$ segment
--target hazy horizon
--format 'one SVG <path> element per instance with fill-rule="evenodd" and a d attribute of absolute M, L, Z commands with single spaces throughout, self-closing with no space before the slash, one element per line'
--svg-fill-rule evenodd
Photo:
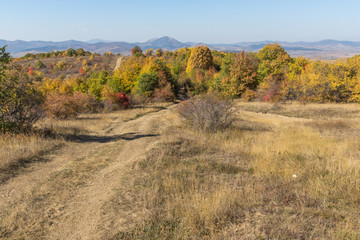
<path fill-rule="evenodd" d="M 183 41 L 181 41 L 171 36 L 162 36 L 150 38 L 144 41 L 138 41 L 128 42 L 131 43 L 143 43 L 153 39 L 159 39 L 164 37 L 168 37 L 176 40 L 183 43 L 188 43 L 186 42 L 194 43 L 215 44 L 213 45 L 220 44 L 232 44 L 244 42 L 250 42 L 248 43 L 255 42 L 253 43 L 260 42 L 279 42 L 277 43 L 286 42 L 290 43 L 305 42 L 313 42 L 328 41 L 326 40 L 332 41 L 336 41 L 343 42 L 341 41 L 356 42 L 360 42 L 360 39 L 359 41 L 355 41 L 346 39 L 320 39 L 312 41 L 308 41 L 298 40 L 294 41 L 274 40 L 268 39 L 264 40 L 254 41 L 234 41 L 226 43 L 222 42 L 201 42 L 189 40 Z M 30 40 L 18 39 L 8 39 L 2 38 L 0 37 L 1 40 L 12 41 L 24 41 L 29 42 L 34 41 L 55 42 L 76 41 L 83 42 L 87 43 L 88 42 L 94 41 L 110 43 L 113 42 L 127 42 L 129 41 L 119 40 L 111 40 L 98 38 L 94 38 L 86 40 L 70 39 L 55 41 L 57 40 L 37 39 Z"/>
<path fill-rule="evenodd" d="M 36 40 L 49 41 L 64 41 L 72 39 L 80 41 L 88 41 L 92 39 L 102 39 L 111 41 L 144 42 L 154 37 L 169 36 L 183 42 L 202 42 L 210 44 L 219 43 L 254 42 L 261 41 L 312 42 L 327 39 L 354 41 L 360 41 L 360 32 L 354 31 L 360 22 L 360 17 L 357 10 L 360 6 L 360 2 L 352 0 L 338 2 L 333 0 L 328 1 L 322 0 L 314 2 L 309 0 L 299 1 L 286 1 L 282 0 L 268 1 L 263 0 L 247 1 L 243 0 L 239 1 L 225 0 L 220 2 L 212 0 L 208 1 L 201 0 L 194 2 L 187 0 L 174 2 L 162 0 L 148 1 L 143 0 L 127 1 L 103 0 L 104 1 L 82 0 L 75 1 L 35 0 L 30 2 L 23 0 L 15 0 L 2 3 L 2 13 L 3 19 L 12 19 L 3 24 L 0 35 L 0 39 L 32 41 Z"/>

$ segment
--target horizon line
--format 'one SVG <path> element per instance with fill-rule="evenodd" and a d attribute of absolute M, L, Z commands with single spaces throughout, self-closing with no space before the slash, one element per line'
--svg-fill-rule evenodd
<path fill-rule="evenodd" d="M 109 40 L 94 38 L 87 40 L 78 40 L 74 39 L 62 40 L 27 40 L 17 39 L 13 40 L 1 39 L 0 40 L 5 41 L 9 41 L 13 42 L 17 41 L 34 42 L 38 41 L 45 42 L 61 42 L 74 41 L 86 43 L 93 44 L 88 42 L 95 40 L 100 40 L 97 42 L 93 42 L 96 43 L 101 43 L 99 42 L 108 43 L 122 42 L 131 43 L 144 43 L 151 40 L 155 40 L 163 38 L 170 38 L 182 43 L 192 43 L 207 44 L 211 45 L 220 44 L 229 44 L 246 43 L 267 42 L 275 42 L 280 43 L 278 42 L 291 43 L 296 43 L 300 42 L 309 43 L 325 41 L 349 42 L 360 42 L 360 40 L 348 40 L 328 39 L 324 39 L 312 41 L 297 40 L 297 41 L 275 40 L 261 40 L 255 41 L 257 40 L 249 41 L 236 41 L 227 43 L 219 42 L 213 43 L 209 43 L 193 41 L 180 41 L 175 38 L 168 36 L 163 36 L 161 37 L 157 37 L 151 38 L 145 41 L 139 41 L 133 42 L 122 40 Z"/>

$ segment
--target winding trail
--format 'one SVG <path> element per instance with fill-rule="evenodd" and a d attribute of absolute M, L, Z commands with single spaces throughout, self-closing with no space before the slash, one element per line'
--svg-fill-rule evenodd
<path fill-rule="evenodd" d="M 64 147 L 44 156 L 47 161 L 33 164 L 30 170 L 13 178 L 4 184 L 0 185 L 0 239 L 107 239 L 120 229 L 126 228 L 128 224 L 127 213 L 113 213 L 105 208 L 117 195 L 126 194 L 121 192 L 121 185 L 124 184 L 123 177 L 135 163 L 143 158 L 149 150 L 161 140 L 162 134 L 171 124 L 173 117 L 171 106 L 166 109 L 150 113 L 136 119 L 125 122 L 118 120 L 111 122 L 108 128 L 97 133 L 75 142 L 69 142 Z"/>

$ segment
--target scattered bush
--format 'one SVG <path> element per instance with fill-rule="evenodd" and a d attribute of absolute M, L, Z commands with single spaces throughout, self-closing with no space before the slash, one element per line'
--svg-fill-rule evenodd
<path fill-rule="evenodd" d="M 26 73 L 28 72 L 19 66 L 13 66 L 15 67 L 8 68 L 4 77 L 0 78 L 0 131 L 5 132 L 9 131 L 14 132 L 21 132 L 29 130 L 32 126 L 42 115 L 41 106 L 43 102 L 43 96 L 40 91 L 36 87 L 32 78 Z"/>
<path fill-rule="evenodd" d="M 254 101 L 256 99 L 257 95 L 257 93 L 255 91 L 248 89 L 242 94 L 241 98 L 244 100 L 249 101 Z"/>
<path fill-rule="evenodd" d="M 115 92 L 113 88 L 112 89 L 109 85 L 105 85 L 102 93 L 103 97 L 104 107 L 106 111 L 109 111 L 121 109 L 128 109 L 130 106 L 130 97 L 125 93 L 123 91 L 119 92 Z"/>
<path fill-rule="evenodd" d="M 81 113 L 94 112 L 98 111 L 101 106 L 94 96 L 90 96 L 87 94 L 79 92 L 75 92 L 71 95 L 56 93 L 56 92 L 47 95 L 45 103 L 44 108 L 49 116 L 55 118 L 63 119 L 67 118 L 74 117 Z"/>
<path fill-rule="evenodd" d="M 130 98 L 123 92 L 119 92 L 109 96 L 111 103 L 115 104 L 120 108 L 124 109 L 128 109 L 130 106 Z"/>
<path fill-rule="evenodd" d="M 159 89 L 155 89 L 154 94 L 154 101 L 157 102 L 167 102 L 174 101 L 175 97 L 175 96 L 171 88 L 171 86 L 172 85 L 168 84 L 163 88 Z"/>
<path fill-rule="evenodd" d="M 212 132 L 225 129 L 229 127 L 233 122 L 235 118 L 233 108 L 233 106 L 230 101 L 221 99 L 221 98 L 215 95 L 205 95 L 198 98 L 191 98 L 188 100 L 183 102 L 177 107 L 177 111 L 180 116 L 191 126 L 197 129 L 208 132 Z"/>
<path fill-rule="evenodd" d="M 39 59 L 36 63 L 37 69 L 39 69 L 46 68 L 46 67 L 42 61 L 40 60 Z"/>
<path fill-rule="evenodd" d="M 9 53 L 6 53 L 6 47 L 0 48 L 0 132 L 22 132 L 30 129 L 37 120 L 42 116 L 41 105 L 43 101 L 43 97 L 40 91 L 36 87 L 34 83 L 34 78 L 32 78 L 24 68 L 14 65 L 9 67 L 8 65 L 10 57 Z"/>
<path fill-rule="evenodd" d="M 65 61 L 59 61 L 56 66 L 58 66 L 56 67 L 60 70 L 63 70 L 66 66 L 67 65 Z"/>

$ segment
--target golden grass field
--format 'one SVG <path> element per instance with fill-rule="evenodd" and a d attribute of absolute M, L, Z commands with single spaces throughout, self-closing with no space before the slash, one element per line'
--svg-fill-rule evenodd
<path fill-rule="evenodd" d="M 112 113 L 80 115 L 79 119 L 61 121 L 45 120 L 38 125 L 39 129 L 51 129 L 57 137 L 48 139 L 41 136 L 2 136 L 0 140 L 0 159 L 6 159 L 0 163 L 1 173 L 11 171 L 0 186 L 0 194 L 13 189 L 12 197 L 3 199 L 4 207 L 0 207 L 0 239 L 360 239 L 360 106 L 356 104 L 276 104 L 235 102 L 237 120 L 231 128 L 222 132 L 204 133 L 187 127 L 178 119 L 174 106 L 163 108 L 152 107 Z M 55 163 L 61 159 L 61 167 L 46 175 L 25 190 L 15 188 L 21 179 Z M 49 151 L 56 156 L 36 165 L 36 157 L 46 159 Z M 20 164 L 23 159 L 31 159 L 25 163 L 26 168 Z M 61 150 L 53 150 L 56 145 Z"/>

